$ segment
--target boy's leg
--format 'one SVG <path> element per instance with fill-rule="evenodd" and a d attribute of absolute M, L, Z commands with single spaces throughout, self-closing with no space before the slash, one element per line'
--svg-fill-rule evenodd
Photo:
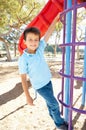
<path fill-rule="evenodd" d="M 64 119 L 62 118 L 61 118 L 59 109 L 59 105 L 55 97 L 54 97 L 52 85 L 51 80 L 48 84 L 40 89 L 37 90 L 37 91 L 45 100 L 46 101 L 50 116 L 51 116 L 55 123 L 57 127 L 63 124 L 64 123 Z"/>

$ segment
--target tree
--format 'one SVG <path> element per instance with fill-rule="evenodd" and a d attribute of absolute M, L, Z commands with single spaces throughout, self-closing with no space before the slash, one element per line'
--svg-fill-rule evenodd
<path fill-rule="evenodd" d="M 54 53 L 54 50 L 52 45 L 48 45 L 48 43 L 45 49 L 45 52 L 49 52 Z"/>
<path fill-rule="evenodd" d="M 56 26 L 56 33 L 55 44 L 54 53 L 56 57 L 57 47 L 58 49 L 58 45 L 57 42 L 58 44 L 61 37 L 62 24 L 61 22 L 58 22 Z"/>
<path fill-rule="evenodd" d="M 37 14 L 42 7 L 43 7 L 43 3 L 38 2 L 35 0 L 9 0 L 10 1 L 6 0 L 0 0 L 0 41 L 3 41 L 5 45 L 7 53 L 7 57 L 9 61 L 11 60 L 11 56 L 10 55 L 8 47 L 9 48 L 8 44 L 9 46 L 9 43 L 6 38 L 7 37 L 9 37 L 11 33 L 14 30 L 12 29 L 17 29 L 15 30 L 19 31 L 21 26 L 23 25 L 27 25 Z"/>
<path fill-rule="evenodd" d="M 52 34 L 49 42 L 51 42 L 51 39 L 54 39 L 52 41 L 54 45 L 52 46 L 54 51 L 54 55 L 56 56 L 58 46 L 60 38 L 61 38 L 61 37 L 62 23 L 61 22 L 57 22 L 55 30 Z"/>

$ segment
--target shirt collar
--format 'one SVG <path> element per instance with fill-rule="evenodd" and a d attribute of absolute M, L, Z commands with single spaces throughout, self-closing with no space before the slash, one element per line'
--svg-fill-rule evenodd
<path fill-rule="evenodd" d="M 24 54 L 26 54 L 28 56 L 33 56 L 35 54 L 31 54 L 27 52 L 29 50 L 27 48 L 23 50 Z"/>

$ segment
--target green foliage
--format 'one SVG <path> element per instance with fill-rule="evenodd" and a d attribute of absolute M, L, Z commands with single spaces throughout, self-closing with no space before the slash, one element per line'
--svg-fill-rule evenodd
<path fill-rule="evenodd" d="M 44 5 L 41 1 L 37 0 L 0 0 L 0 41 L 3 41 L 5 45 L 5 48 L 7 52 L 7 60 L 10 61 L 11 61 L 11 57 L 10 55 L 9 48 L 12 42 L 13 43 L 17 43 L 17 41 L 19 38 L 20 33 L 22 32 L 24 28 L 19 28 L 21 27 L 25 27 L 25 25 L 27 25 L 39 12 Z M 19 33 L 16 33 L 17 32 Z"/>
<path fill-rule="evenodd" d="M 61 31 L 62 27 L 62 23 L 60 22 L 59 21 L 56 25 L 56 31 L 59 32 Z"/>
<path fill-rule="evenodd" d="M 54 51 L 55 45 L 47 45 L 45 49 L 45 52 L 49 52 L 54 53 Z M 57 45 L 56 47 L 56 52 L 61 52 L 61 47 L 60 49 Z"/>
<path fill-rule="evenodd" d="M 54 50 L 52 46 L 51 45 L 47 45 L 46 49 L 45 47 L 45 52 L 50 52 L 54 53 Z"/>
<path fill-rule="evenodd" d="M 18 28 L 24 24 L 26 24 L 36 16 L 41 8 L 42 8 L 43 4 L 44 3 L 40 3 L 35 0 L 0 0 L 0 31 L 1 33 L 6 30 L 9 30 L 9 28 Z"/>
<path fill-rule="evenodd" d="M 58 47 L 58 45 L 52 45 L 52 49 L 53 47 L 55 49 L 56 46 L 56 52 L 58 52 L 56 53 L 61 52 L 61 48 Z"/>
<path fill-rule="evenodd" d="M 60 49 L 57 45 L 56 52 L 62 52 L 61 47 Z"/>

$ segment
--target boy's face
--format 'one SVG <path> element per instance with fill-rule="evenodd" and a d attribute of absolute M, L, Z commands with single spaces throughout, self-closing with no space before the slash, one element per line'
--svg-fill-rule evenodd
<path fill-rule="evenodd" d="M 25 45 L 27 46 L 29 54 L 30 53 L 35 53 L 35 52 L 39 45 L 39 35 L 37 35 L 33 33 L 28 33 L 26 36 L 26 40 L 24 40 Z"/>

